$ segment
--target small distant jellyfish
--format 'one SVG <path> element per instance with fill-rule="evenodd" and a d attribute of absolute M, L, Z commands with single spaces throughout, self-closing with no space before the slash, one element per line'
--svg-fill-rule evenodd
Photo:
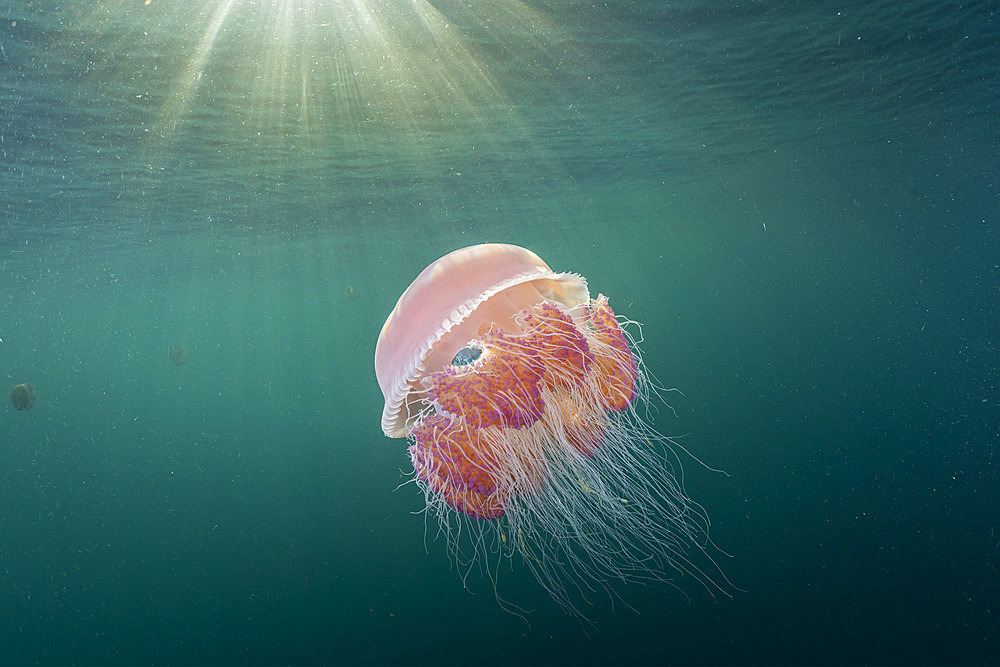
<path fill-rule="evenodd" d="M 168 351 L 168 356 L 170 360 L 175 366 L 179 367 L 185 364 L 187 360 L 187 352 L 182 346 L 174 344 L 176 345 L 171 345 Z"/>
<path fill-rule="evenodd" d="M 14 386 L 11 396 L 11 401 L 16 410 L 27 412 L 32 409 L 36 399 L 36 395 L 33 386 L 29 383 L 24 383 Z"/>
<path fill-rule="evenodd" d="M 577 616 L 589 593 L 603 588 L 612 594 L 614 581 L 672 580 L 674 575 L 688 575 L 713 592 L 727 593 L 727 582 L 709 554 L 708 517 L 684 490 L 675 443 L 655 431 L 644 419 L 646 405 L 658 395 L 631 339 L 603 294 L 591 299 L 586 280 L 578 274 L 553 272 L 534 252 L 508 244 L 485 244 L 454 251 L 428 266 L 404 292 L 382 328 L 375 350 L 376 375 L 385 399 L 381 425 L 387 437 L 406 438 L 415 481 L 424 493 L 428 514 L 438 517 L 454 557 L 466 568 L 478 561 L 492 578 L 500 573 L 495 557 L 520 557 L 564 610 Z"/>

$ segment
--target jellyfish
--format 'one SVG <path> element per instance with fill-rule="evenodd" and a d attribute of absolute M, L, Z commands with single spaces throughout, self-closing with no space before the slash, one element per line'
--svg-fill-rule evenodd
<path fill-rule="evenodd" d="M 168 356 L 170 360 L 174 365 L 179 367 L 185 364 L 187 357 L 187 352 L 182 346 L 175 344 L 170 346 L 168 352 Z"/>
<path fill-rule="evenodd" d="M 437 519 L 462 573 L 478 562 L 496 586 L 500 559 L 519 558 L 566 611 L 578 617 L 594 592 L 603 590 L 619 598 L 617 583 L 693 577 L 711 593 L 728 593 L 727 582 L 713 559 L 706 511 L 686 494 L 679 468 L 685 450 L 648 424 L 649 405 L 663 393 L 641 362 L 633 324 L 616 316 L 606 295 L 591 296 L 584 276 L 555 272 L 531 250 L 507 244 L 484 244 L 457 250 L 430 264 L 403 293 L 382 328 L 375 349 L 375 372 L 385 400 L 381 426 L 388 438 L 406 438 L 414 481 L 424 494 L 427 515 Z"/>
<path fill-rule="evenodd" d="M 36 395 L 32 385 L 29 383 L 23 383 L 14 386 L 11 396 L 11 401 L 15 408 L 20 411 L 30 411 L 36 401 Z"/>

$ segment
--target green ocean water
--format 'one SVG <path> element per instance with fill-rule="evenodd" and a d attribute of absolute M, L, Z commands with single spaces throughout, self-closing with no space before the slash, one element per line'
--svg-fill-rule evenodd
<path fill-rule="evenodd" d="M 0 664 L 988 664 L 997 662 L 1000 583 L 998 324 L 1000 320 L 998 11 L 995 3 L 543 2 L 238 1 L 57 3 L 0 1 L 0 379 L 33 383 L 38 400 L 27 414 L 5 402 L 0 420 Z M 481 242 L 517 243 L 535 251 L 556 271 L 576 271 L 622 315 L 642 323 L 642 354 L 649 369 L 671 392 L 649 419 L 697 457 L 683 460 L 687 490 L 707 511 L 733 596 L 712 595 L 692 579 L 614 587 L 623 600 L 591 594 L 590 627 L 564 614 L 519 562 L 501 565 L 502 596 L 527 610 L 525 618 L 503 611 L 489 576 L 456 572 L 419 491 L 409 480 L 405 442 L 384 437 L 372 356 L 379 329 L 402 291 L 427 264 L 451 250 Z M 182 367 L 167 358 L 171 344 L 188 350 Z"/>

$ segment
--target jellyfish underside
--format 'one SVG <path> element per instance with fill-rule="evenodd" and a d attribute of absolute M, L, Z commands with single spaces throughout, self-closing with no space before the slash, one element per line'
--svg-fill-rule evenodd
<path fill-rule="evenodd" d="M 581 322 L 574 321 L 567 311 L 547 302 L 521 312 L 517 334 L 486 326 L 487 332 L 460 350 L 447 368 L 424 377 L 425 400 L 436 407 L 433 417 L 424 409 L 409 435 L 415 441 L 410 450 L 419 477 L 456 509 L 478 518 L 499 518 L 511 496 L 537 492 L 546 477 L 541 461 L 551 455 L 563 458 L 551 445 L 570 445 L 579 455 L 592 456 L 603 437 L 610 413 L 627 409 L 635 396 L 638 369 L 604 296 L 577 309 Z"/>

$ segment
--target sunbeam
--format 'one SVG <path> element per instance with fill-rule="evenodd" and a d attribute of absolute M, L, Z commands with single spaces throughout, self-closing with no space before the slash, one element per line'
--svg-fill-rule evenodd
<path fill-rule="evenodd" d="M 332 123 L 342 131 L 357 131 L 368 125 L 395 132 L 419 132 L 455 118 L 474 123 L 481 113 L 508 102 L 508 97 L 495 83 L 494 67 L 510 67 L 512 62 L 536 68 L 547 60 L 547 40 L 556 34 L 542 14 L 522 3 L 487 2 L 475 9 L 421 0 L 276 0 L 267 3 L 250 0 L 218 0 L 202 7 L 200 12 L 170 14 L 154 0 L 147 8 L 160 26 L 169 25 L 174 39 L 196 39 L 178 68 L 160 112 L 159 134 L 169 142 L 195 106 L 210 107 L 212 99 L 225 97 L 239 104 L 239 121 L 260 127 L 273 124 L 289 131 L 294 123 L 306 135 L 318 122 Z"/>

